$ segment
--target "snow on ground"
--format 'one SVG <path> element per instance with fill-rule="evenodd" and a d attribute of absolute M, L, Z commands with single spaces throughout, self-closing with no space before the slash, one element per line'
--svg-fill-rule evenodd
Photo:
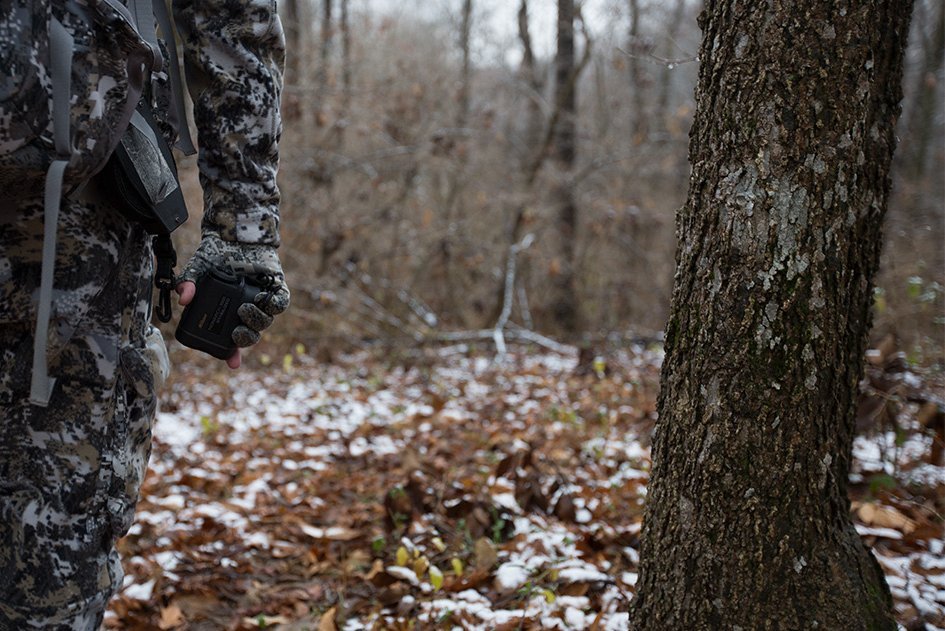
<path fill-rule="evenodd" d="M 573 378 L 576 358 L 550 354 L 512 357 L 501 364 L 458 353 L 423 366 L 390 369 L 361 360 L 348 366 L 319 366 L 299 352 L 277 368 L 224 375 L 197 370 L 180 376 L 165 399 L 154 429 L 155 448 L 136 523 L 122 546 L 128 578 L 106 624 L 111 628 L 178 628 L 187 620 L 211 620 L 229 627 L 316 623 L 328 614 L 345 631 L 393 626 L 408 620 L 445 628 L 492 629 L 508 624 L 547 629 L 624 629 L 637 574 L 640 525 L 649 467 L 648 433 L 653 421 L 661 352 L 635 351 L 615 359 L 611 377 Z M 872 508 L 858 503 L 860 535 L 875 547 L 903 619 L 923 615 L 930 630 L 945 625 L 945 567 L 942 540 L 916 538 L 916 522 L 894 507 Z M 915 464 L 929 449 L 929 437 L 915 433 L 897 447 L 895 434 L 856 439 L 851 483 L 882 473 L 906 484 L 945 485 L 945 467 Z"/>

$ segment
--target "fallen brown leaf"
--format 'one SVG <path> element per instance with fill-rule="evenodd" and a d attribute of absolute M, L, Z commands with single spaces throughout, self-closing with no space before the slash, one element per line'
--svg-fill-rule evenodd
<path fill-rule="evenodd" d="M 337 631 L 335 620 L 337 613 L 337 607 L 332 607 L 321 616 L 318 626 L 318 631 Z"/>

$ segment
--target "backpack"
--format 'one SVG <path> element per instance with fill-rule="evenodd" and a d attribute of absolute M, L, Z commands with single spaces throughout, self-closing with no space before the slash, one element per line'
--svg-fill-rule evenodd
<path fill-rule="evenodd" d="M 173 26 L 163 0 L 128 0 L 127 6 L 119 0 L 0 0 L 0 210 L 10 213 L 21 199 L 43 197 L 45 210 L 42 266 L 30 398 L 35 405 L 47 405 L 55 381 L 48 377 L 46 351 L 52 300 L 57 223 L 62 196 L 73 194 L 105 167 L 133 120 L 141 118 L 137 112 L 152 72 L 160 71 L 165 63 L 156 36 L 155 17 L 168 38 L 173 36 Z M 181 123 L 181 146 L 193 152 L 185 121 L 176 44 L 168 45 L 171 86 L 176 108 L 175 117 Z"/>

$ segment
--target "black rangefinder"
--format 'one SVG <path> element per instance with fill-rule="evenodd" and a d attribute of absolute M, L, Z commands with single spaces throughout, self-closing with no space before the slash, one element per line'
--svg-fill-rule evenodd
<path fill-rule="evenodd" d="M 187 346 L 225 360 L 232 356 L 237 348 L 232 338 L 233 330 L 242 323 L 236 310 L 244 303 L 251 303 L 266 283 L 254 284 L 257 278 L 245 275 L 229 267 L 218 266 L 212 268 L 196 282 L 196 293 L 193 300 L 184 308 L 175 336 L 178 341 Z"/>

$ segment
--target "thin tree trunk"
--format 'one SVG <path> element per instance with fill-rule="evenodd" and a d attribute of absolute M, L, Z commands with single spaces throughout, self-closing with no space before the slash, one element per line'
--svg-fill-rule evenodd
<path fill-rule="evenodd" d="M 677 271 L 669 322 L 642 544 L 640 577 L 630 619 L 632 629 L 894 629 L 890 595 L 880 568 L 853 528 L 847 495 L 857 389 L 869 327 L 873 277 L 877 269 L 901 91 L 901 71 L 911 0 L 879 0 L 868 3 L 813 0 L 802 6 L 721 0 L 710 4 L 699 20 L 704 32 L 696 113 L 690 144 L 691 175 L 688 202 L 678 215 Z"/>
<path fill-rule="evenodd" d="M 555 105 L 560 114 L 553 128 L 553 155 L 559 170 L 558 179 L 554 185 L 555 199 L 559 200 L 555 221 L 558 244 L 556 265 L 552 272 L 551 288 L 552 292 L 551 308 L 553 321 L 558 329 L 566 335 L 572 335 L 578 331 L 578 302 L 574 267 L 575 263 L 577 224 L 577 210 L 574 192 L 570 176 L 576 160 L 576 116 L 577 112 L 575 48 L 574 39 L 574 0 L 558 0 L 557 49 L 555 60 Z"/>
<path fill-rule="evenodd" d="M 339 140 L 336 125 L 328 126 L 330 109 L 328 95 L 330 83 L 330 70 L 333 33 L 332 18 L 332 4 L 334 0 L 322 0 L 321 29 L 321 39 L 319 49 L 319 59 L 315 76 L 315 91 L 311 101 L 314 120 L 302 131 L 309 136 L 308 145 L 318 150 L 334 150 Z M 311 161 L 310 174 L 312 182 L 317 186 L 325 187 L 330 193 L 334 185 L 334 167 L 331 163 L 327 153 L 317 153 Z"/>
<path fill-rule="evenodd" d="M 574 64 L 574 20 L 577 16 L 572 1 L 565 13 L 569 34 L 558 40 L 559 51 L 555 60 L 556 77 L 553 109 L 542 134 L 539 128 L 536 137 L 538 142 L 524 167 L 523 181 L 525 201 L 518 203 L 511 214 L 507 230 L 508 237 L 506 261 L 510 250 L 523 236 L 523 229 L 527 222 L 526 209 L 534 191 L 540 170 L 552 156 L 563 175 L 556 184 L 554 197 L 559 200 L 555 223 L 561 241 L 552 287 L 552 317 L 556 326 L 567 335 L 577 330 L 577 293 L 572 272 L 576 249 L 573 240 L 577 225 L 577 212 L 570 180 L 570 172 L 576 160 L 576 93 L 579 77 L 591 59 L 591 42 L 588 37 L 580 62 Z M 520 38 L 523 44 L 523 70 L 532 69 L 536 90 L 540 89 L 541 81 L 535 67 L 528 27 L 527 1 L 522 0 L 518 16 Z M 565 52 L 570 49 L 570 72 L 562 73 L 562 40 L 565 44 Z M 499 285 L 494 315 L 497 317 L 502 304 L 504 286 Z M 536 104 L 535 117 L 529 121 L 540 121 L 540 111 Z M 569 243 L 564 243 L 566 233 L 572 237 Z M 559 11 L 564 1 L 559 0 Z M 561 312 L 561 319 L 554 314 Z M 567 306 L 570 300 L 574 308 Z"/>
<path fill-rule="evenodd" d="M 321 26 L 321 41 L 319 53 L 319 65 L 316 78 L 317 93 L 316 97 L 318 105 L 316 123 L 320 127 L 326 123 L 325 104 L 329 83 L 333 31 L 332 26 L 332 6 L 333 0 L 323 0 Z"/>
<path fill-rule="evenodd" d="M 648 129 L 645 107 L 645 100 L 646 80 L 642 57 L 649 52 L 641 37 L 639 0 L 629 0 L 630 20 L 628 49 L 630 54 L 629 61 L 630 84 L 632 92 L 631 119 L 631 132 L 633 144 L 640 144 L 646 140 Z"/>
<path fill-rule="evenodd" d="M 601 57 L 597 57 L 594 62 L 594 79 L 595 113 L 594 117 L 596 129 L 596 137 L 599 139 L 605 139 L 610 130 L 611 122 L 611 107 L 609 102 L 607 70 L 606 72 L 607 61 Z"/>
<path fill-rule="evenodd" d="M 913 90 L 913 105 L 906 121 L 906 130 L 910 138 L 909 149 L 910 175 L 919 180 L 925 173 L 928 166 L 928 154 L 930 145 L 934 142 L 935 136 L 932 132 L 937 103 L 936 96 L 940 91 L 937 78 L 941 70 L 945 53 L 945 3 L 940 0 L 932 4 L 938 6 L 935 15 L 934 30 L 930 41 L 925 42 L 920 70 L 915 77 L 916 83 Z"/>
<path fill-rule="evenodd" d="M 660 70 L 660 86 L 656 109 L 656 116 L 662 132 L 666 132 L 669 127 L 668 123 L 672 116 L 671 107 L 673 67 L 668 63 Z M 667 28 L 666 36 L 671 46 L 675 45 L 686 11 L 686 0 L 677 0 Z M 670 48 L 667 58 L 673 58 L 676 54 L 674 48 Z"/>
<path fill-rule="evenodd" d="M 469 140 L 464 135 L 458 142 L 460 146 L 453 154 L 453 162 L 446 173 L 437 174 L 437 180 L 442 178 L 444 182 L 439 188 L 444 189 L 443 200 L 443 227 L 438 252 L 441 261 L 444 284 L 445 303 L 448 311 L 457 316 L 464 326 L 464 314 L 457 293 L 459 283 L 456 278 L 454 238 L 456 234 L 455 224 L 457 212 L 462 217 L 463 191 L 465 187 L 465 175 Z M 455 124 L 458 129 L 464 129 L 469 125 L 471 68 L 470 43 L 473 4 L 471 0 L 463 0 L 459 38 L 459 46 L 462 60 L 455 118 Z"/>
<path fill-rule="evenodd" d="M 296 86 L 301 85 L 300 74 L 300 60 L 304 58 L 302 49 L 304 40 L 302 32 L 303 16 L 305 12 L 302 6 L 303 0 L 287 0 L 283 3 L 284 11 L 284 27 L 286 43 L 286 48 L 292 53 L 286 56 L 285 77 L 285 85 Z"/>
<path fill-rule="evenodd" d="M 464 0 L 462 11 L 460 34 L 460 47 L 462 58 L 462 65 L 458 98 L 456 124 L 457 128 L 465 128 L 468 122 L 470 107 L 470 38 L 472 18 L 472 0 Z"/>
<path fill-rule="evenodd" d="M 527 0 L 521 0 L 518 16 L 518 31 L 520 40 L 522 44 L 522 60 L 520 68 L 520 75 L 530 94 L 527 100 L 526 124 L 523 142 L 525 148 L 523 165 L 530 166 L 534 159 L 533 154 L 538 151 L 543 123 L 540 102 L 543 89 L 543 82 L 536 66 L 528 20 L 528 7 Z M 513 238 L 512 243 L 518 242 Z"/>
<path fill-rule="evenodd" d="M 523 172 L 524 200 L 530 199 L 533 186 L 538 172 L 546 159 L 551 136 L 549 132 L 547 141 L 543 141 L 542 130 L 544 122 L 540 103 L 544 82 L 536 66 L 529 26 L 528 9 L 528 0 L 521 0 L 517 17 L 519 39 L 522 45 L 522 59 L 519 71 L 519 75 L 528 92 L 525 127 L 523 138 L 520 165 Z M 515 205 L 506 222 L 506 251 L 503 260 L 508 263 L 512 249 L 521 240 L 523 227 L 526 223 L 526 215 L 527 201 L 521 201 Z M 504 279 L 508 276 L 508 269 L 501 276 L 503 282 L 497 285 L 494 306 L 486 321 L 490 324 L 496 322 L 503 308 L 505 293 Z"/>
<path fill-rule="evenodd" d="M 340 116 L 343 120 L 338 130 L 339 148 L 343 150 L 345 143 L 345 131 L 351 116 L 352 89 L 351 48 L 351 40 L 349 18 L 349 0 L 340 0 L 340 10 L 341 52 L 341 72 L 342 86 Z"/>

